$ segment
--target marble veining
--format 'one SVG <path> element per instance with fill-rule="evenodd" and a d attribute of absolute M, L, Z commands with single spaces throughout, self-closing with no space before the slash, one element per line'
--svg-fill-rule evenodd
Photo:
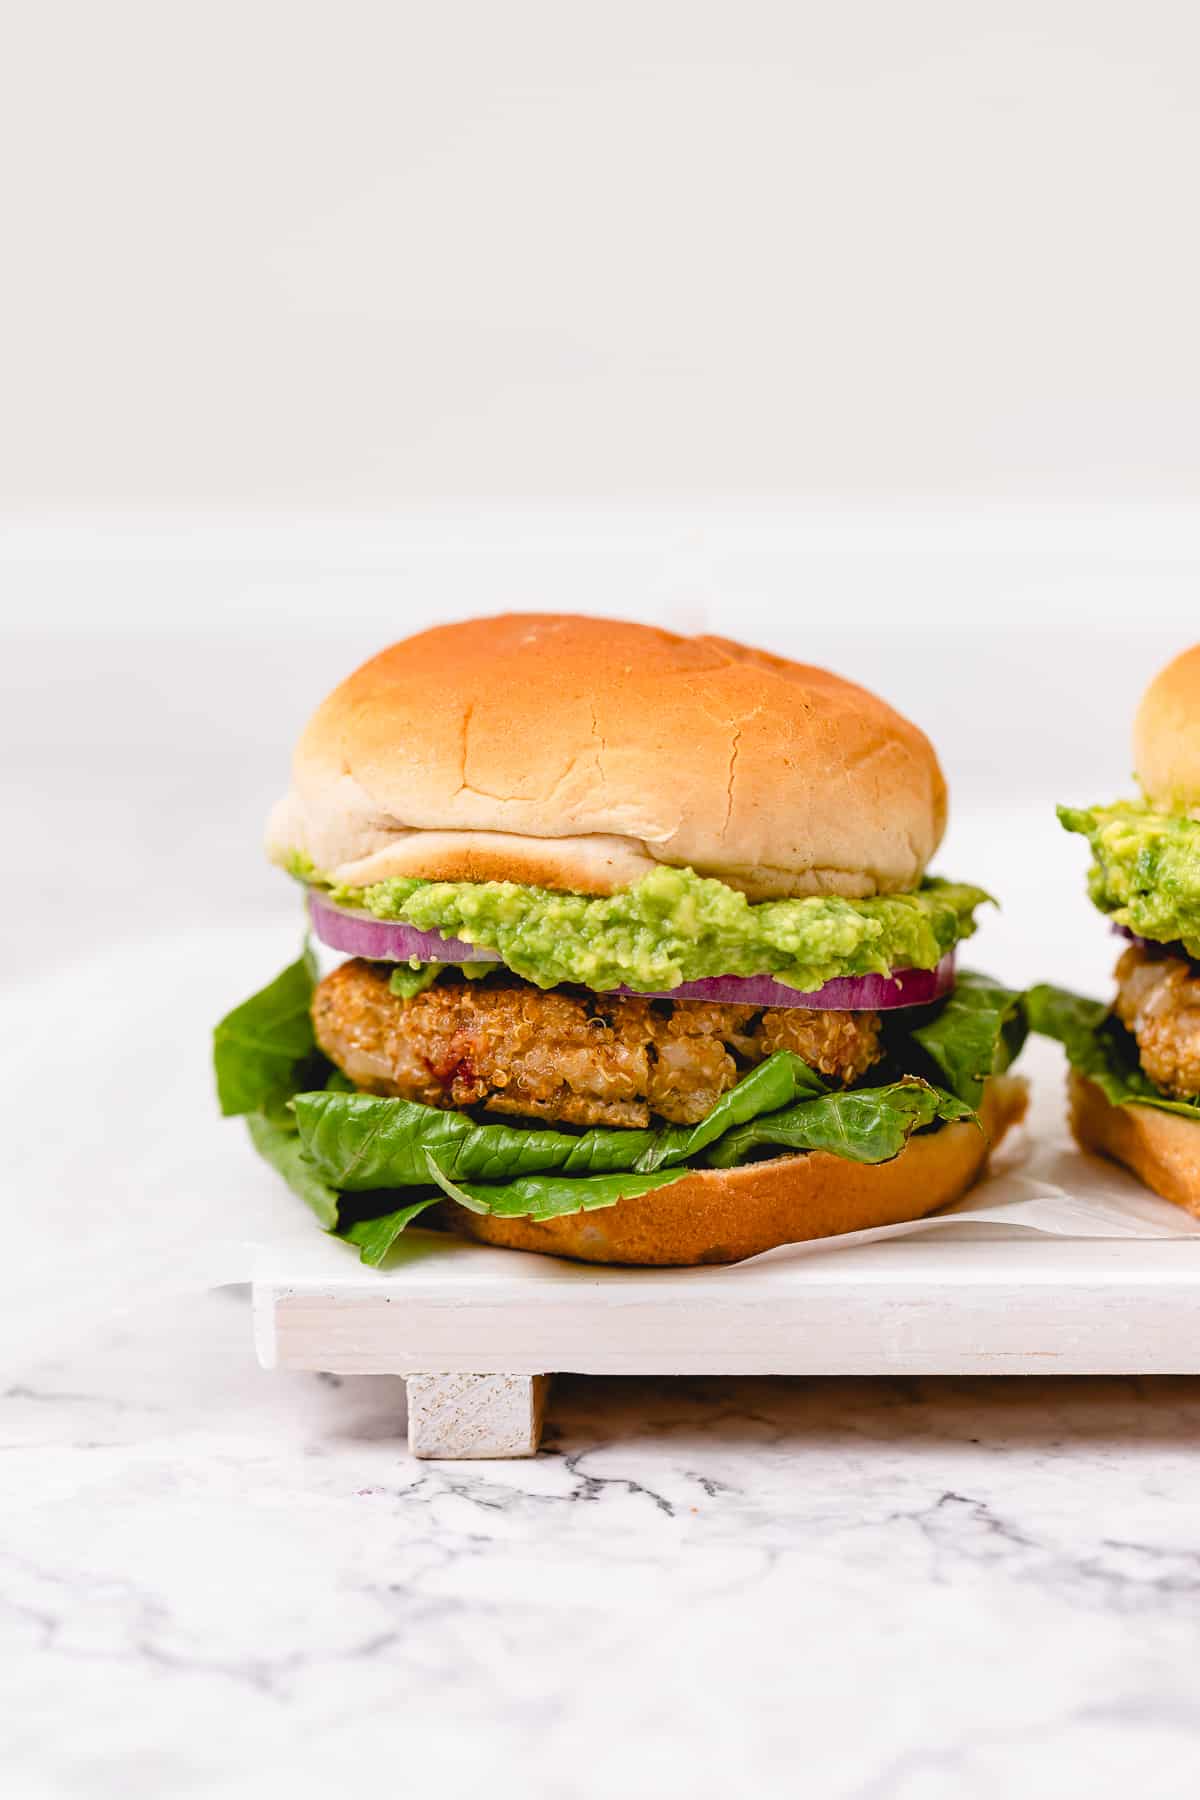
<path fill-rule="evenodd" d="M 402 1384 L 390 1378 L 266 1374 L 252 1363 L 245 1297 L 223 1292 L 129 1320 L 89 1347 L 20 1379 L 3 1396 L 0 1593 L 5 1791 L 18 1796 L 325 1795 L 353 1790 L 544 1795 L 805 1793 L 857 1800 L 942 1800 L 943 1796 L 1194 1794 L 1200 1774 L 1200 1381 L 1179 1378 L 973 1381 L 559 1379 L 543 1455 L 530 1463 L 417 1464 L 404 1449 Z"/>

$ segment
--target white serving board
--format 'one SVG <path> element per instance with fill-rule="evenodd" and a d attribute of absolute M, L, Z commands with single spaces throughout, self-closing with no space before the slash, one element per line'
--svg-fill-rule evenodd
<path fill-rule="evenodd" d="M 869 1374 L 1200 1373 L 1200 1240 L 1058 1240 L 981 1224 L 951 1236 L 920 1236 L 850 1247 L 836 1245 L 738 1267 L 685 1270 L 604 1269 L 458 1243 L 430 1232 L 414 1233 L 396 1265 L 384 1273 L 353 1267 L 336 1279 L 297 1267 L 289 1281 L 255 1284 L 257 1347 L 264 1365 L 348 1373 L 437 1371 L 528 1375 L 564 1371 L 599 1374 Z"/>
<path fill-rule="evenodd" d="M 1200 1240 L 1063 1239 L 981 1224 L 955 1232 L 817 1249 L 728 1268 L 681 1270 L 601 1269 L 454 1242 L 431 1232 L 414 1233 L 394 1267 L 380 1273 L 352 1265 L 332 1279 L 320 1254 L 307 1274 L 300 1257 L 286 1279 L 255 1284 L 256 1343 L 263 1365 L 347 1373 L 386 1372 L 424 1379 L 410 1386 L 410 1441 L 416 1454 L 443 1456 L 518 1455 L 536 1450 L 545 1384 L 534 1379 L 557 1371 L 602 1374 L 970 1375 L 1200 1373 Z"/>

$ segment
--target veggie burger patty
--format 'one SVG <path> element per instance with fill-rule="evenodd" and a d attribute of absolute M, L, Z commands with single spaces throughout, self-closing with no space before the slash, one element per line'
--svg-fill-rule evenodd
<path fill-rule="evenodd" d="M 1136 1039 L 1141 1066 L 1147 1077 L 1172 1098 L 1190 1100 L 1200 1096 L 1200 981 L 1190 960 L 1140 946 L 1129 946 L 1120 959 L 1115 972 L 1118 984 L 1114 1012 Z"/>
<path fill-rule="evenodd" d="M 387 966 L 354 959 L 335 969 L 316 986 L 312 1011 L 317 1044 L 358 1088 L 445 1108 L 481 1107 L 486 1111 L 579 1125 L 648 1126 L 653 1116 L 681 1125 L 700 1121 L 743 1071 L 779 1049 L 791 1050 L 822 1074 L 847 1083 L 860 1079 L 880 1057 L 878 1014 L 661 1000 L 560 990 L 544 991 L 506 974 L 472 982 L 448 971 L 436 985 L 407 1000 L 391 992 Z"/>

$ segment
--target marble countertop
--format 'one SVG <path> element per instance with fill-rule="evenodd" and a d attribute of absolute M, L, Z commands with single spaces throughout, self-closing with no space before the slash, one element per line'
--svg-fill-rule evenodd
<path fill-rule="evenodd" d="M 6 1791 L 25 1799 L 404 1791 L 582 1796 L 800 1791 L 859 1800 L 1126 1794 L 1148 1780 L 1156 1799 L 1194 1793 L 1200 1761 L 1200 1380 L 861 1381 L 559 1379 L 545 1453 L 533 1462 L 423 1465 L 407 1455 L 400 1381 L 261 1372 L 252 1361 L 247 1295 L 228 1289 L 137 1316 L 26 1377 L 5 1395 L 0 1591 Z"/>

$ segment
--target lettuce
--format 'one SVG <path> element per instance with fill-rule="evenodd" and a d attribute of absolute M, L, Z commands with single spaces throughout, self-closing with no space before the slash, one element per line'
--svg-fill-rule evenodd
<path fill-rule="evenodd" d="M 379 1264 L 408 1225 L 441 1199 L 493 1216 L 544 1219 L 613 1204 L 680 1179 L 701 1163 L 726 1169 L 762 1153 L 823 1150 L 865 1164 L 897 1156 L 913 1133 L 972 1117 L 987 1074 L 1004 1068 L 1020 1046 L 1026 1023 L 1022 997 L 983 976 L 963 972 L 956 990 L 910 1032 L 903 1014 L 888 1021 L 889 1059 L 901 1077 L 876 1086 L 837 1091 L 791 1051 L 778 1051 L 742 1077 L 698 1124 L 639 1130 L 599 1127 L 580 1132 L 475 1121 L 469 1114 L 358 1093 L 315 1047 L 310 1014 L 316 967 L 309 951 L 221 1021 L 214 1034 L 214 1063 L 221 1110 L 245 1116 L 253 1143 L 326 1228 L 355 1246 L 366 1263 Z M 932 1080 L 912 1071 L 924 1065 Z"/>
<path fill-rule="evenodd" d="M 967 1103 L 913 1076 L 880 1088 L 852 1089 L 831 1093 L 751 1122 L 728 1134 L 708 1152 L 707 1161 L 714 1167 L 731 1168 L 746 1160 L 751 1153 L 766 1147 L 793 1152 L 824 1151 L 852 1161 L 874 1165 L 895 1158 L 913 1133 L 941 1122 L 977 1121 L 977 1113 Z"/>
<path fill-rule="evenodd" d="M 296 1125 L 307 1155 L 331 1182 L 348 1192 L 364 1192 L 383 1187 L 421 1185 L 429 1179 L 426 1157 L 431 1154 L 451 1180 L 501 1180 L 517 1172 L 530 1173 L 552 1169 L 574 1176 L 636 1169 L 639 1157 L 654 1146 L 655 1132 L 596 1128 L 577 1136 L 555 1130 L 477 1123 L 468 1115 L 404 1100 L 327 1092 L 298 1094 L 293 1103 Z"/>
<path fill-rule="evenodd" d="M 761 1115 L 789 1105 L 800 1097 L 825 1093 L 829 1085 L 796 1054 L 782 1050 L 773 1054 L 718 1100 L 705 1119 L 690 1127 L 674 1126 L 662 1130 L 654 1147 L 644 1154 L 636 1166 L 648 1172 L 695 1156 L 731 1129 Z"/>
<path fill-rule="evenodd" d="M 376 1217 L 362 1219 L 345 1227 L 338 1235 L 359 1249 L 361 1262 L 375 1268 L 381 1264 L 405 1228 L 441 1198 L 440 1194 L 434 1193 L 392 1212 Z"/>
<path fill-rule="evenodd" d="M 1025 999 L 1031 1030 L 1061 1042 L 1071 1065 L 1099 1087 L 1112 1105 L 1142 1105 L 1200 1120 L 1200 1102 L 1180 1101 L 1164 1095 L 1141 1070 L 1136 1041 L 1105 1004 L 1045 983 L 1031 989 Z"/>
<path fill-rule="evenodd" d="M 564 1176 L 579 1177 L 628 1172 L 651 1172 L 693 1157 L 728 1130 L 763 1112 L 786 1106 L 803 1094 L 823 1093 L 826 1085 L 798 1056 L 780 1050 L 744 1077 L 697 1125 L 649 1130 L 597 1127 L 578 1135 L 551 1129 L 475 1123 L 468 1115 L 397 1099 L 328 1092 L 297 1094 L 292 1107 L 305 1152 L 328 1180 L 346 1191 L 361 1192 L 381 1187 L 416 1185 L 428 1179 L 427 1156 L 432 1153 L 441 1172 L 452 1181 L 494 1181 L 553 1170 Z"/>
<path fill-rule="evenodd" d="M 253 1147 L 311 1209 L 324 1229 L 337 1228 L 340 1196 L 308 1156 L 299 1137 L 291 1104 L 295 1092 L 314 1083 L 345 1081 L 315 1047 L 310 1008 L 316 977 L 316 959 L 307 945 L 299 958 L 263 989 L 229 1013 L 214 1029 L 213 1060 L 219 1107 L 224 1116 L 245 1116 Z"/>
<path fill-rule="evenodd" d="M 268 985 L 222 1019 L 214 1031 L 213 1055 L 218 1099 L 223 1116 L 263 1113 L 273 1116 L 310 1077 L 321 1080 L 320 1065 L 329 1066 L 316 1050 L 310 1015 L 311 1000 L 316 977 L 316 960 L 307 945 L 299 958 Z"/>
<path fill-rule="evenodd" d="M 595 1175 L 575 1179 L 560 1175 L 519 1176 L 504 1184 L 471 1184 L 464 1187 L 453 1183 L 429 1156 L 429 1174 L 445 1194 L 469 1210 L 499 1217 L 520 1217 L 539 1220 L 615 1205 L 621 1199 L 635 1197 L 683 1178 L 692 1172 L 684 1167 L 652 1173 Z"/>
<path fill-rule="evenodd" d="M 259 1154 L 274 1167 L 292 1190 L 309 1206 L 324 1230 L 337 1230 L 339 1215 L 340 1193 L 320 1173 L 308 1157 L 295 1129 L 275 1122 L 263 1113 L 248 1115 L 247 1124 L 251 1140 Z"/>
<path fill-rule="evenodd" d="M 1016 1057 L 1024 1043 L 1027 1027 L 1022 995 L 995 982 L 991 978 L 972 971 L 960 971 L 953 990 L 929 1021 L 913 1030 L 910 1037 L 926 1052 L 952 1093 L 973 1109 L 979 1106 L 987 1076 L 1002 1073 Z"/>

